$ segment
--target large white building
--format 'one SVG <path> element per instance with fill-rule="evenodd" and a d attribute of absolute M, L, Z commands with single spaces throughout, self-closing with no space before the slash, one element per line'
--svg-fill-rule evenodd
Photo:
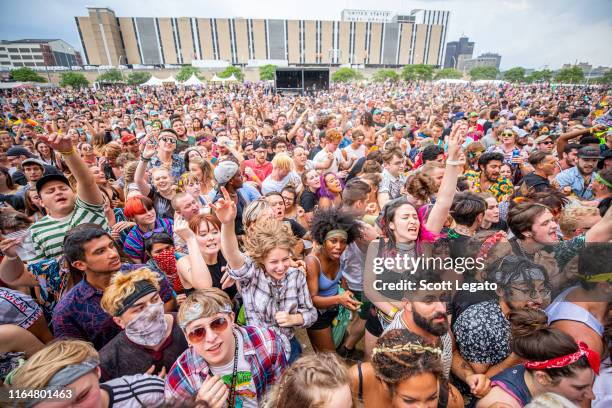
<path fill-rule="evenodd" d="M 83 63 L 79 52 L 74 49 L 71 45 L 64 41 L 59 39 L 21 39 L 12 41 L 4 40 L 0 41 L 0 67 L 7 68 L 30 67 L 32 68 L 49 66 L 60 66 L 64 67 L 79 66 Z"/>
<path fill-rule="evenodd" d="M 356 22 L 373 22 L 382 23 L 391 22 L 396 13 L 390 11 L 372 10 L 343 9 L 341 13 L 341 21 Z"/>

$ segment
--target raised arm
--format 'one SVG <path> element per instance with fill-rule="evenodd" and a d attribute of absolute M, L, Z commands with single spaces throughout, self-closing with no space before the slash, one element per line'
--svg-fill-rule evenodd
<path fill-rule="evenodd" d="M 134 176 L 134 180 L 136 183 L 140 192 L 145 196 L 148 196 L 151 190 L 151 186 L 146 180 L 146 170 L 149 162 L 155 153 L 155 148 L 152 142 L 148 141 L 146 144 L 143 151 L 142 151 L 140 160 L 137 166 Z"/>
<path fill-rule="evenodd" d="M 173 231 L 186 243 L 188 252 L 188 257 L 183 257 L 177 264 L 179 273 L 182 279 L 188 282 L 195 289 L 203 289 L 212 287 L 213 282 L 207 265 L 202 255 L 194 232 L 190 229 L 186 220 L 178 214 L 174 217 L 174 224 Z M 187 263 L 183 259 L 189 260 Z"/>
<path fill-rule="evenodd" d="M 77 181 L 77 194 L 80 199 L 89 204 L 96 205 L 103 205 L 104 202 L 102 194 L 94 179 L 93 175 L 86 164 L 76 152 L 68 135 L 60 135 L 56 133 L 48 135 L 39 135 L 39 137 L 45 144 L 61 153 L 64 161 Z"/>
<path fill-rule="evenodd" d="M 230 268 L 236 270 L 242 268 L 245 262 L 242 254 L 239 248 L 234 225 L 237 212 L 236 204 L 232 200 L 224 187 L 221 187 L 223 197 L 214 204 L 211 205 L 215 208 L 215 213 L 222 224 L 221 231 L 221 246 L 222 252 Z"/>
<path fill-rule="evenodd" d="M 428 231 L 437 234 L 442 230 L 454 198 L 456 191 L 457 179 L 463 168 L 464 164 L 462 157 L 461 146 L 463 142 L 465 133 L 465 125 L 457 123 L 454 127 L 449 138 L 448 147 L 448 157 L 445 172 L 436 198 L 436 202 L 432 209 L 425 226 Z"/>

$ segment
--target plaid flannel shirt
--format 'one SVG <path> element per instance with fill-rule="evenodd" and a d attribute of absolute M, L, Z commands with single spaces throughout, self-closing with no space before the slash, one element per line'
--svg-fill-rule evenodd
<path fill-rule="evenodd" d="M 234 332 L 243 337 L 243 344 L 244 356 L 251 368 L 252 378 L 256 388 L 258 402 L 262 399 L 269 387 L 280 380 L 283 370 L 287 366 L 287 362 L 280 338 L 274 331 L 268 329 L 249 326 L 241 327 L 236 325 Z M 170 370 L 165 380 L 165 396 L 167 400 L 176 402 L 190 399 L 197 395 L 200 388 L 209 374 L 209 367 L 204 359 L 198 354 L 194 348 L 190 347 L 179 357 Z"/>
<path fill-rule="evenodd" d="M 295 327 L 281 327 L 276 323 L 275 314 L 281 310 L 293 314 L 300 313 L 303 317 L 304 323 L 301 327 L 309 327 L 318 319 L 317 311 L 313 304 L 308 288 L 305 274 L 297 268 L 289 268 L 284 278 L 277 282 L 267 276 L 265 272 L 249 257 L 244 255 L 245 264 L 241 268 L 236 270 L 229 268 L 227 273 L 240 284 L 240 292 L 244 302 L 247 324 L 258 327 L 269 327 L 281 335 L 287 358 L 291 353 L 290 340 L 294 335 Z"/>

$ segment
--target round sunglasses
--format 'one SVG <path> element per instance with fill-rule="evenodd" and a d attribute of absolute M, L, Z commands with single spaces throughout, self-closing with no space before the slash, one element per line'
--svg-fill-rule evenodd
<path fill-rule="evenodd" d="M 190 331 L 187 335 L 188 340 L 192 343 L 201 343 L 206 337 L 206 333 L 208 329 L 212 330 L 215 334 L 219 334 L 228 328 L 229 322 L 227 318 L 223 317 L 219 317 L 210 323 L 207 330 L 206 326 L 196 328 L 192 331 Z"/>

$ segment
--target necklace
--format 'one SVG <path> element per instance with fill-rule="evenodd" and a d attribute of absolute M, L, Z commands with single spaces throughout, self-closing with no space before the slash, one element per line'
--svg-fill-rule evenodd
<path fill-rule="evenodd" d="M 233 334 L 235 341 L 234 362 L 232 375 L 231 382 L 230 390 L 228 398 L 228 408 L 233 408 L 235 404 L 236 391 L 236 387 L 238 359 L 238 342 L 237 337 L 235 333 Z"/>
<path fill-rule="evenodd" d="M 460 225 L 456 225 L 454 229 L 456 233 L 466 236 L 471 237 L 473 234 L 473 232 L 468 228 L 464 226 Z"/>

